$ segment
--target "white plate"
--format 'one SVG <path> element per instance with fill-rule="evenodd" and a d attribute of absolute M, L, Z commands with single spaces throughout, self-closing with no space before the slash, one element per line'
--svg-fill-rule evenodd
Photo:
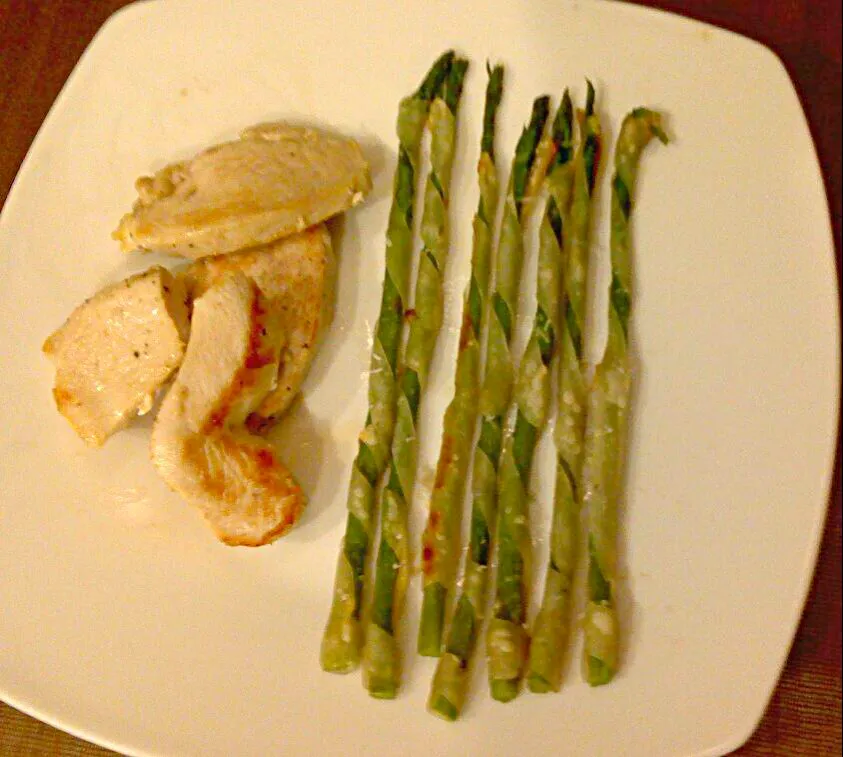
<path fill-rule="evenodd" d="M 836 427 L 839 335 L 829 218 L 815 152 L 794 90 L 779 60 L 759 45 L 713 28 L 615 3 L 446 0 L 414 4 L 328 0 L 319 4 L 190 0 L 132 6 L 109 21 L 80 62 L 39 133 L 3 211 L 0 229 L 0 313 L 3 351 L 0 468 L 0 697 L 29 713 L 89 739 L 135 754 L 419 754 L 716 755 L 738 747 L 754 729 L 777 679 L 803 605 L 823 524 Z M 403 694 L 392 704 L 369 699 L 356 675 L 341 677 L 321 673 L 317 660 L 343 522 L 345 489 L 364 408 L 369 335 L 378 307 L 389 191 L 395 156 L 394 121 L 398 99 L 414 87 L 436 55 L 450 45 L 470 56 L 454 188 L 454 261 L 449 270 L 447 323 L 424 412 L 420 504 L 438 446 L 442 409 L 450 394 L 458 304 L 468 268 L 469 222 L 476 200 L 474 175 L 487 57 L 508 66 L 498 152 L 505 165 L 534 96 L 572 86 L 581 103 L 586 75 L 596 82 L 610 146 L 624 112 L 643 103 L 669 112 L 673 145 L 650 148 L 643 164 L 635 222 L 636 274 L 635 338 L 640 359 L 625 530 L 628 652 L 618 681 L 597 691 L 584 686 L 573 663 L 561 695 L 524 695 L 505 707 L 488 699 L 481 669 L 464 720 L 446 725 L 423 711 L 433 662 L 408 657 Z M 305 402 L 286 425 L 287 458 L 313 500 L 300 527 L 270 548 L 229 549 L 216 542 L 200 517 L 166 489 L 147 462 L 148 423 L 119 434 L 100 452 L 86 449 L 51 405 L 52 374 L 39 345 L 77 303 L 105 283 L 148 265 L 150 258 L 121 256 L 108 234 L 133 199 L 133 178 L 235 133 L 245 124 L 281 116 L 327 123 L 363 139 L 375 163 L 375 195 L 345 222 L 336 320 L 308 383 Z M 544 444 L 535 533 L 545 533 L 548 447 Z M 596 253 L 605 259 L 608 170 L 603 171 Z M 418 590 L 413 584 L 405 637 L 414 644 Z"/>

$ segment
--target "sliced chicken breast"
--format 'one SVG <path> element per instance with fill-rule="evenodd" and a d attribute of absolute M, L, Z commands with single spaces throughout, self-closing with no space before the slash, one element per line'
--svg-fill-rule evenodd
<path fill-rule="evenodd" d="M 335 264 L 330 235 L 323 224 L 265 246 L 242 252 L 205 258 L 192 264 L 185 273 L 186 287 L 191 298 L 200 297 L 213 283 L 232 270 L 240 270 L 255 282 L 269 301 L 269 306 L 277 312 L 288 341 L 282 353 L 276 388 L 265 397 L 251 418 L 253 428 L 263 427 L 282 414 L 294 399 L 309 370 L 323 331 L 330 321 L 332 313 Z"/>
<path fill-rule="evenodd" d="M 284 336 L 280 318 L 254 282 L 236 269 L 216 281 L 194 304 L 190 341 L 180 370 L 158 413 L 152 432 L 151 455 L 155 466 L 168 485 L 203 512 L 220 540 L 231 545 L 259 546 L 270 542 L 289 531 L 305 507 L 305 495 L 270 443 L 250 433 L 244 422 L 275 386 Z"/>
<path fill-rule="evenodd" d="M 151 177 L 142 177 L 135 183 L 139 196 L 131 213 L 124 216 L 113 235 L 124 249 L 160 250 L 193 258 L 225 253 L 267 243 L 312 226 L 359 203 L 372 187 L 368 165 L 356 141 L 315 129 L 283 123 L 269 123 L 246 129 L 238 140 L 211 147 L 189 161 L 169 165 Z"/>
<path fill-rule="evenodd" d="M 43 345 L 43 350 L 54 362 L 56 369 L 54 396 L 57 407 L 85 442 L 100 447 L 111 434 L 124 427 L 140 412 L 147 412 L 151 407 L 156 393 L 180 364 L 184 353 L 188 328 L 187 298 L 183 284 L 162 267 L 154 268 L 106 288 L 75 309 L 63 326 L 50 336 Z"/>

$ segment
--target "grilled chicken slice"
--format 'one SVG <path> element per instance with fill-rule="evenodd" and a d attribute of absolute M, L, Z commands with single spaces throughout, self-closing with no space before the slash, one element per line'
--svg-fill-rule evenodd
<path fill-rule="evenodd" d="M 152 460 L 167 484 L 202 511 L 220 540 L 230 545 L 258 546 L 272 541 L 290 530 L 305 506 L 304 494 L 269 442 L 250 433 L 244 422 L 275 385 L 284 336 L 280 318 L 253 281 L 236 269 L 219 279 L 195 302 L 189 343 L 180 371 L 163 402 L 153 428 L 151 447 Z"/>
<path fill-rule="evenodd" d="M 100 447 L 111 434 L 124 427 L 140 412 L 147 412 L 151 407 L 156 393 L 180 364 L 185 350 L 188 326 L 187 300 L 183 284 L 162 267 L 155 267 L 144 273 L 139 274 L 104 289 L 75 309 L 63 326 L 50 336 L 43 345 L 43 350 L 55 363 L 56 375 L 53 393 L 58 408 L 85 442 Z"/>
<path fill-rule="evenodd" d="M 323 331 L 331 319 L 335 265 L 330 236 L 326 228 L 321 225 L 265 246 L 242 252 L 205 258 L 192 264 L 185 273 L 186 287 L 191 298 L 198 298 L 215 282 L 231 270 L 240 270 L 255 282 L 269 301 L 269 306 L 278 313 L 288 341 L 282 353 L 276 388 L 264 398 L 250 420 L 252 427 L 262 428 L 283 413 L 295 397 L 308 372 Z"/>
<path fill-rule="evenodd" d="M 356 141 L 310 128 L 282 123 L 269 123 L 246 129 L 238 140 L 211 147 L 189 161 L 169 165 L 151 177 L 142 177 L 135 183 L 139 196 L 131 213 L 124 216 L 113 235 L 124 249 L 160 250 L 192 258 L 225 253 L 267 243 L 312 226 L 359 203 L 372 187 L 368 165 Z"/>

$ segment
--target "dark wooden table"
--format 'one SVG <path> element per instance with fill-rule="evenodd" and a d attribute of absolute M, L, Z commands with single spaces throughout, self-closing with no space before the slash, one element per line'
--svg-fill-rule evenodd
<path fill-rule="evenodd" d="M 839 446 L 829 513 L 813 587 L 787 665 L 758 731 L 737 754 L 759 756 L 835 755 L 841 753 L 841 509 Z M 832 212 L 839 283 L 841 265 L 841 0 L 657 0 L 643 4 L 666 9 L 737 31 L 767 44 L 782 57 L 801 97 L 819 153 Z M 42 121 L 68 75 L 96 31 L 111 13 L 128 2 L 121 0 L 0 0 L 0 207 L 5 200 L 12 181 Z M 0 755 L 105 755 L 111 753 L 48 727 L 0 703 Z"/>

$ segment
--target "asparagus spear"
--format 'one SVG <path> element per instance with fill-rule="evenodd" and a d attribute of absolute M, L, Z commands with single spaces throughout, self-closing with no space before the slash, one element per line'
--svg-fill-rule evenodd
<path fill-rule="evenodd" d="M 555 691 L 559 688 L 569 609 L 572 577 L 576 558 L 575 550 L 578 518 L 580 514 L 579 485 L 587 395 L 586 364 L 583 355 L 583 329 L 586 311 L 586 296 L 592 199 L 601 154 L 601 136 L 599 120 L 594 111 L 594 89 L 589 81 L 585 114 L 582 124 L 582 138 L 575 162 L 575 173 L 571 213 L 569 253 L 564 280 L 565 292 L 564 314 L 561 334 L 557 414 L 555 440 L 557 449 L 556 481 L 550 540 L 550 555 L 542 604 L 535 622 L 528 666 L 528 685 L 533 692 Z"/>
<path fill-rule="evenodd" d="M 380 698 L 394 698 L 400 679 L 399 659 L 396 631 L 402 608 L 409 563 L 408 532 L 408 503 L 413 491 L 417 460 L 417 422 L 421 398 L 427 383 L 429 365 L 441 325 L 443 305 L 442 283 L 449 245 L 447 220 L 450 180 L 456 134 L 456 116 L 468 62 L 457 57 L 452 64 L 441 95 L 433 101 L 430 112 L 431 140 L 431 170 L 427 180 L 421 229 L 422 247 L 415 293 L 414 312 L 401 362 L 395 431 L 391 448 L 390 471 L 382 502 L 381 538 L 376 563 L 371 616 L 364 645 L 364 673 L 365 683 L 371 695 Z"/>
<path fill-rule="evenodd" d="M 338 561 L 332 605 L 321 648 L 321 665 L 325 671 L 347 673 L 358 665 L 362 643 L 360 622 L 365 564 L 372 536 L 375 489 L 386 465 L 395 424 L 397 387 L 397 362 L 409 285 L 412 250 L 413 213 L 416 184 L 416 173 L 421 141 L 431 103 L 441 87 L 451 67 L 455 53 L 448 51 L 435 62 L 417 91 L 400 102 L 396 129 L 399 142 L 398 162 L 394 178 L 393 197 L 386 235 L 386 268 L 384 276 L 381 306 L 372 351 L 368 392 L 369 409 L 352 470 L 347 500 L 348 512 L 346 527 Z"/>
<path fill-rule="evenodd" d="M 584 629 L 584 673 L 592 686 L 608 683 L 617 669 L 619 633 L 615 602 L 617 577 L 617 502 L 619 498 L 624 454 L 625 430 L 630 387 L 630 368 L 627 342 L 630 310 L 631 261 L 630 224 L 632 201 L 641 153 L 654 136 L 666 144 L 667 138 L 660 124 L 660 114 L 639 107 L 625 117 L 618 137 L 615 155 L 615 174 L 612 181 L 611 234 L 610 242 L 612 275 L 610 289 L 608 339 L 602 361 L 597 367 L 589 399 L 583 468 L 583 499 L 589 516 L 589 554 L 588 593 Z"/>
<path fill-rule="evenodd" d="M 438 663 L 429 699 L 430 711 L 452 720 L 458 716 L 463 706 L 468 679 L 468 665 L 482 623 L 492 534 L 496 519 L 496 480 L 502 433 L 503 417 L 511 397 L 513 374 L 510 341 L 516 310 L 523 257 L 523 227 L 537 183 L 532 177 L 544 174 L 546 167 L 538 147 L 548 117 L 549 97 L 535 99 L 529 125 L 524 129 L 516 147 L 504 209 L 496 260 L 496 285 L 491 300 L 492 310 L 489 320 L 487 354 L 480 402 L 481 424 L 480 438 L 474 457 L 470 538 L 462 592 L 456 603 L 442 656 Z"/>
<path fill-rule="evenodd" d="M 510 701 L 516 695 L 527 655 L 528 639 L 526 628 L 527 580 L 531 546 L 528 519 L 528 487 L 536 442 L 546 421 L 550 399 L 550 365 L 555 353 L 559 323 L 560 278 L 564 259 L 564 237 L 573 186 L 572 103 L 566 90 L 554 124 L 553 139 L 556 151 L 548 180 L 550 195 L 540 229 L 540 242 L 537 275 L 537 307 L 532 331 L 522 360 L 514 393 L 515 421 L 513 433 L 505 440 L 498 475 L 498 547 L 496 596 L 487 636 L 490 687 L 494 698 L 501 701 Z"/>
<path fill-rule="evenodd" d="M 487 67 L 488 75 L 481 144 L 481 154 L 478 165 L 479 201 L 473 224 L 474 230 L 470 281 L 465 293 L 456 370 L 454 396 L 444 415 L 442 439 L 427 523 L 422 538 L 423 599 L 418 642 L 418 653 L 428 656 L 440 656 L 443 624 L 449 594 L 453 591 L 459 550 L 461 512 L 466 473 L 476 424 L 479 397 L 481 337 L 486 317 L 486 306 L 490 281 L 492 235 L 498 199 L 498 181 L 494 158 L 495 116 L 501 99 L 503 83 L 503 67 L 497 66 L 493 70 Z"/>

